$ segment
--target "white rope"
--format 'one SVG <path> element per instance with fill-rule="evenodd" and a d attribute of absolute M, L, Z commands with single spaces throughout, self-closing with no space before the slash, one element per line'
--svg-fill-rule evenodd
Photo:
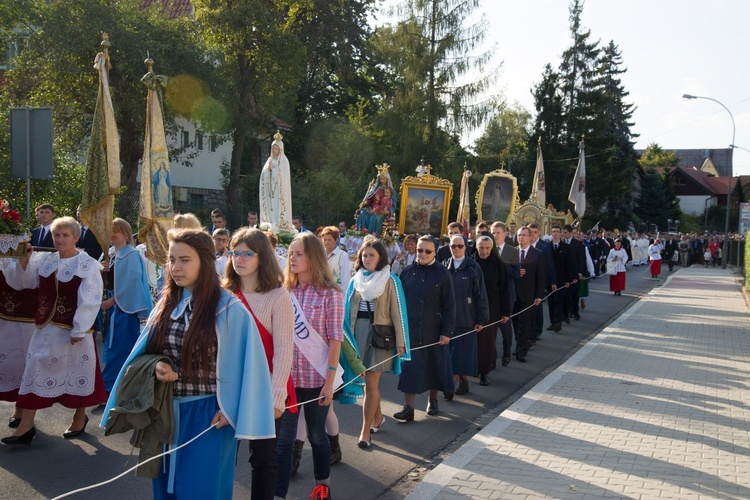
<path fill-rule="evenodd" d="M 182 448 L 192 443 L 217 425 L 218 421 L 188 441 L 177 447 L 169 450 L 163 453 L 150 458 L 134 466 L 120 474 L 106 481 L 71 491 L 57 497 L 55 497 L 51 500 L 56 500 L 60 499 L 105 485 L 115 481 L 135 470 L 139 467 L 151 461 L 162 457 L 177 451 Z"/>
<path fill-rule="evenodd" d="M 57 500 L 100 487 L 113 482 L 121 478 L 145 464 L 153 460 L 158 459 L 175 452 L 184 447 L 192 443 L 217 425 L 218 424 L 214 424 L 209 427 L 188 441 L 175 448 L 150 458 L 134 466 L 120 474 L 108 480 L 92 485 L 74 490 L 53 498 L 52 500 Z M 284 408 L 289 409 L 323 399 L 323 395 L 319 397 Z M 396 354 L 367 369 L 369 371 L 399 356 L 400 355 Z M 509 316 L 508 320 L 538 305 L 533 304 Z M 414 351 L 440 345 L 440 341 L 430 344 L 410 349 Z M 476 332 L 476 329 L 455 336 L 450 339 L 451 341 Z M 567 289 L 567 287 L 560 287 L 542 298 L 542 302 L 555 293 L 561 290 Z M 355 378 L 335 389 L 339 390 L 358 380 Z M 493 326 L 502 322 L 501 320 L 483 326 L 487 327 Z M 581 278 L 579 281 L 589 280 L 591 278 Z"/>

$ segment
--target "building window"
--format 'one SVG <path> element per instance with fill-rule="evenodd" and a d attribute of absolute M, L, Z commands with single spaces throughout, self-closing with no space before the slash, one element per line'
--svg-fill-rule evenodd
<path fill-rule="evenodd" d="M 685 179 L 681 177 L 675 177 L 674 180 L 674 184 L 675 186 L 680 185 L 685 185 Z"/>
<path fill-rule="evenodd" d="M 190 208 L 191 212 L 197 213 L 203 208 L 204 202 L 204 195 L 200 194 L 190 194 Z"/>
<path fill-rule="evenodd" d="M 211 135 L 209 139 L 209 151 L 212 152 L 216 152 L 217 148 L 217 141 L 216 136 Z"/>
<path fill-rule="evenodd" d="M 203 138 L 203 134 L 201 133 L 196 133 L 196 146 L 198 150 L 202 150 L 204 149 Z"/>
<path fill-rule="evenodd" d="M 183 130 L 181 133 L 181 147 L 186 148 L 190 145 L 189 134 L 189 132 Z"/>

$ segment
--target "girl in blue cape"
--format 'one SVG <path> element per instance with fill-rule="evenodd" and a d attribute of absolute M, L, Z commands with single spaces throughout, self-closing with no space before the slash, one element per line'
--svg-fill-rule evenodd
<path fill-rule="evenodd" d="M 153 495 L 157 499 L 196 498 L 232 499 L 237 439 L 267 439 L 275 436 L 273 404 L 269 370 L 259 332 L 248 310 L 233 294 L 221 288 L 214 267 L 214 245 L 210 235 L 200 230 L 186 229 L 168 232 L 169 257 L 162 296 L 118 377 L 106 407 L 101 425 L 106 425 L 110 411 L 116 403 L 117 389 L 129 364 L 141 354 L 156 354 L 169 356 L 174 365 L 174 371 L 168 363 L 157 362 L 154 375 L 159 382 L 174 382 L 175 430 L 171 449 L 181 445 L 212 425 L 217 425 L 194 442 L 172 454 L 166 456 L 159 477 L 153 480 Z"/>
<path fill-rule="evenodd" d="M 140 322 L 148 317 L 152 308 L 151 296 L 145 264 L 140 254 L 133 245 L 132 229 L 129 223 L 123 219 L 117 217 L 112 224 L 110 240 L 116 254 L 107 268 L 109 277 L 107 281 L 108 299 L 102 302 L 102 311 L 110 310 L 107 335 L 105 339 L 102 359 L 105 365 L 102 371 L 106 391 L 110 392 L 118 374 L 140 335 Z"/>

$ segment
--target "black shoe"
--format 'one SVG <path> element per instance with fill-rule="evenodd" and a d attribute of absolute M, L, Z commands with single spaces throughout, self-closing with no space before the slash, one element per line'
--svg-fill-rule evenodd
<path fill-rule="evenodd" d="M 342 461 L 342 451 L 339 442 L 339 433 L 334 436 L 328 435 L 330 446 L 331 451 L 330 462 L 331 465 L 338 463 Z"/>
<path fill-rule="evenodd" d="M 4 438 L 0 440 L 3 444 L 12 445 L 22 445 L 29 446 L 36 434 L 36 428 L 32 427 L 29 431 L 19 436 L 11 436 Z"/>
<path fill-rule="evenodd" d="M 77 437 L 85 433 L 85 430 L 89 420 L 87 416 L 86 415 L 83 427 L 81 429 L 73 431 L 70 430 L 66 430 L 63 434 L 64 439 L 69 439 Z"/>
<path fill-rule="evenodd" d="M 20 418 L 14 417 L 10 417 L 9 419 L 8 426 L 10 428 L 14 428 L 12 429 L 18 428 L 20 424 L 22 419 Z"/>
<path fill-rule="evenodd" d="M 526 362 L 526 357 L 521 355 L 517 355 L 516 357 L 517 361 L 524 363 Z"/>
<path fill-rule="evenodd" d="M 553 325 L 553 330 L 555 333 L 559 333 L 561 329 L 561 323 L 558 322 Z"/>
<path fill-rule="evenodd" d="M 362 449 L 363 449 L 367 448 L 371 446 L 371 441 L 359 440 L 357 444 L 358 447 Z"/>
<path fill-rule="evenodd" d="M 404 405 L 401 411 L 394 414 L 393 417 L 398 420 L 407 421 L 414 421 L 414 408 L 408 405 Z"/>
<path fill-rule="evenodd" d="M 438 403 L 437 399 L 429 399 L 428 406 L 426 411 L 427 415 L 433 416 L 437 414 L 439 410 L 438 409 Z"/>
<path fill-rule="evenodd" d="M 296 475 L 298 469 L 300 465 L 302 453 L 304 445 L 304 441 L 295 439 L 294 444 L 293 452 L 292 475 Z"/>
<path fill-rule="evenodd" d="M 556 325 L 552 324 L 546 328 L 546 330 L 551 331 L 553 331 L 555 326 Z"/>
<path fill-rule="evenodd" d="M 578 313 L 574 313 L 573 317 L 576 321 L 580 321 L 581 318 L 579 314 Z"/>
<path fill-rule="evenodd" d="M 565 324 L 570 324 L 570 319 L 568 318 L 563 318 L 563 320 L 567 323 Z"/>
<path fill-rule="evenodd" d="M 504 356 L 502 359 L 502 366 L 506 366 L 510 363 L 511 359 L 510 356 Z"/>
<path fill-rule="evenodd" d="M 461 395 L 465 394 L 469 392 L 469 384 L 467 379 L 463 379 L 459 378 L 459 383 L 457 389 L 455 390 L 455 394 L 457 395 Z"/>
<path fill-rule="evenodd" d="M 444 395 L 444 399 L 448 401 L 452 401 L 454 397 L 455 393 L 453 392 L 444 392 L 443 395 Z"/>
<path fill-rule="evenodd" d="M 480 374 L 480 378 L 479 385 L 482 386 L 488 386 L 489 384 L 489 382 L 486 375 L 484 374 Z"/>

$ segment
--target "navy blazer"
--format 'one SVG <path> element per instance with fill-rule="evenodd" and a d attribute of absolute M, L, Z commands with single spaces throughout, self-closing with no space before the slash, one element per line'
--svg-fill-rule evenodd
<path fill-rule="evenodd" d="M 81 248 L 89 255 L 96 260 L 100 258 L 103 252 L 103 251 L 94 234 L 89 228 L 84 232 L 82 226 L 81 231 L 81 236 L 76 244 L 76 248 Z"/>
<path fill-rule="evenodd" d="M 545 287 L 551 291 L 551 284 L 557 284 L 557 280 L 554 262 L 550 246 L 543 240 L 539 239 L 536 245 L 532 244 L 533 247 L 543 253 L 545 261 Z"/>
<path fill-rule="evenodd" d="M 32 246 L 41 247 L 54 248 L 54 242 L 51 230 L 47 231 L 47 233 L 41 242 L 40 239 L 42 228 L 41 226 L 32 230 L 31 241 Z"/>

